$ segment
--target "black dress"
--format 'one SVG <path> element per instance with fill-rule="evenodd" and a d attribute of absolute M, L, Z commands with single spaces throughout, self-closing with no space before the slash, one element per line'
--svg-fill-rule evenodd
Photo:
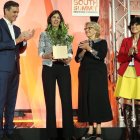
<path fill-rule="evenodd" d="M 107 44 L 106 40 L 99 40 L 95 42 L 93 41 L 92 40 L 91 47 L 99 53 L 95 56 L 91 53 L 90 52 L 86 52 L 84 56 L 80 62 L 80 65 L 78 75 L 79 81 L 78 100 L 78 118 L 79 122 L 104 122 L 112 120 L 112 113 L 110 104 L 109 100 L 108 91 L 107 69 L 106 65 L 104 62 L 104 58 L 106 57 L 107 51 Z M 80 58 L 78 56 L 82 49 L 78 47 L 77 53 L 75 57 L 76 62 L 79 62 Z"/>

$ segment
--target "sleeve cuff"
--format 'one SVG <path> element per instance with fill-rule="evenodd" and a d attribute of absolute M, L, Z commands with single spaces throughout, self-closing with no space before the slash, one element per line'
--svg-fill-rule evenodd
<path fill-rule="evenodd" d="M 41 58 L 44 53 L 42 52 L 39 54 L 39 55 Z"/>
<path fill-rule="evenodd" d="M 27 44 L 27 42 L 25 41 L 23 41 L 23 46 L 26 46 Z"/>
<path fill-rule="evenodd" d="M 74 56 L 70 53 L 69 52 L 68 57 L 72 58 Z"/>

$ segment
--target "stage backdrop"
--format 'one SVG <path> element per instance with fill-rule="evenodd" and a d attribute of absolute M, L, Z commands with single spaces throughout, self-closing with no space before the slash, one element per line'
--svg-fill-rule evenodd
<path fill-rule="evenodd" d="M 38 55 L 38 46 L 39 36 L 41 32 L 45 30 L 47 23 L 47 18 L 52 10 L 57 9 L 61 11 L 64 17 L 65 22 L 69 24 L 69 33 L 74 35 L 73 50 L 75 56 L 77 48 L 79 42 L 85 39 L 84 26 L 85 22 L 90 21 L 89 17 L 85 16 L 84 17 L 80 16 L 72 16 L 72 0 L 16 0 L 20 5 L 20 11 L 19 15 L 15 24 L 21 27 L 22 31 L 30 29 L 35 29 L 35 34 L 33 38 L 29 42 L 28 40 L 28 45 L 27 49 L 25 53 L 21 55 L 21 67 L 20 84 L 18 94 L 18 98 L 16 106 L 16 109 L 31 109 L 32 111 L 33 119 L 36 127 L 45 127 L 45 105 L 43 91 L 42 86 L 41 73 L 42 67 L 41 63 L 41 59 Z M 109 32 L 109 0 L 104 0 L 100 5 L 100 16 L 99 21 L 102 27 L 102 34 L 101 32 L 103 38 L 107 39 L 109 47 L 109 51 L 108 55 L 107 60 L 108 69 L 109 77 L 112 75 L 113 68 L 112 63 L 108 62 L 108 60 L 113 60 L 113 53 L 110 47 Z M 77 110 L 78 94 L 78 69 L 79 65 L 73 59 L 71 63 L 72 87 L 72 98 L 73 108 Z M 113 85 L 111 80 L 109 79 L 109 89 L 110 99 L 114 116 L 116 117 L 116 103 L 113 96 Z M 58 89 L 57 87 L 56 106 L 56 110 L 58 126 L 61 126 L 61 105 L 59 97 Z M 0 0 L 0 17 L 3 17 L 3 4 L 8 0 Z M 109 124 L 109 126 L 113 126 L 116 125 L 116 119 Z"/>

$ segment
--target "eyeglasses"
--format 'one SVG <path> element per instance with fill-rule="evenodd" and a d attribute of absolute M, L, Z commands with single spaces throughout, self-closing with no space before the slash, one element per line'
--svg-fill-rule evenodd
<path fill-rule="evenodd" d="M 95 27 L 88 27 L 84 28 L 84 30 L 90 30 L 94 28 Z"/>

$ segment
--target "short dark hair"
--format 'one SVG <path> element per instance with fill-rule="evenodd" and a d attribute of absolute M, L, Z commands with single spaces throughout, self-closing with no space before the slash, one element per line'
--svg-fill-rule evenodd
<path fill-rule="evenodd" d="M 4 11 L 4 15 L 5 13 L 5 9 L 11 10 L 9 9 L 12 7 L 19 7 L 19 4 L 17 2 L 13 1 L 7 1 L 4 5 L 3 9 Z"/>
<path fill-rule="evenodd" d="M 133 26 L 135 24 L 140 25 L 140 17 L 133 17 L 131 20 L 130 25 L 128 27 L 131 31 L 131 26 Z"/>

